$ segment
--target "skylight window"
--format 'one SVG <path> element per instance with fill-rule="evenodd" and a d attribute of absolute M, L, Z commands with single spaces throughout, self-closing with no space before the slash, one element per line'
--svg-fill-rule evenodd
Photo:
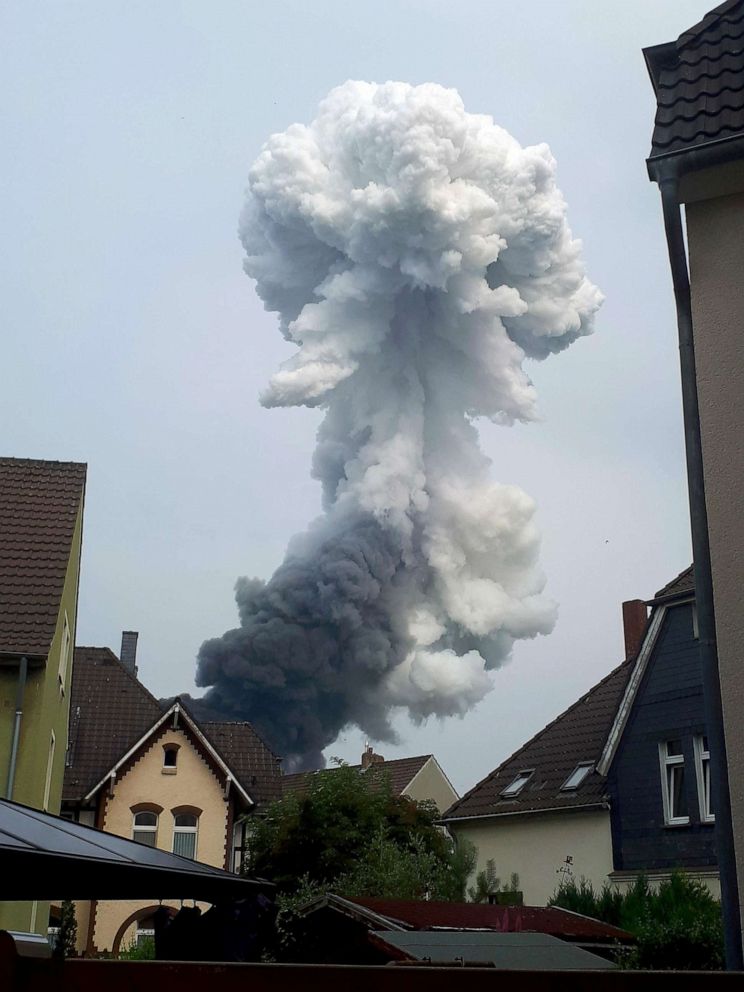
<path fill-rule="evenodd" d="M 578 788 L 583 782 L 592 770 L 594 766 L 592 762 L 585 762 L 579 764 L 569 776 L 561 787 L 562 790 L 573 790 Z"/>
<path fill-rule="evenodd" d="M 533 776 L 534 770 L 521 770 L 514 780 L 501 792 L 501 796 L 509 798 L 516 796 L 523 788 L 529 779 Z"/>

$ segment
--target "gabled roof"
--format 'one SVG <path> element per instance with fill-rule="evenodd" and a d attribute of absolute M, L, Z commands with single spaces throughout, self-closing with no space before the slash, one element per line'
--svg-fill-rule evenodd
<path fill-rule="evenodd" d="M 657 98 L 657 110 L 649 164 L 655 159 L 683 153 L 744 135 L 744 0 L 728 0 L 708 13 L 698 24 L 681 34 L 677 41 L 649 48 L 644 51 Z"/>
<path fill-rule="evenodd" d="M 85 464 L 9 458 L 0 458 L 0 655 L 21 656 L 37 659 L 46 658 L 55 632 L 77 516 L 83 501 L 87 468 Z"/>
<path fill-rule="evenodd" d="M 428 761 L 432 759 L 433 755 L 420 755 L 420 756 L 376 762 L 368 768 L 366 774 L 389 776 L 392 791 L 394 795 L 401 795 Z M 318 772 L 312 771 L 282 775 L 282 791 L 284 795 L 293 794 L 304 795 L 310 787 L 312 778 Z M 361 770 L 361 765 L 357 764 L 350 767 L 356 770 Z M 336 770 L 332 767 L 322 771 L 331 771 Z"/>
<path fill-rule="evenodd" d="M 63 791 L 63 801 L 81 800 L 131 746 L 145 734 L 162 715 L 161 706 L 155 698 L 121 663 L 109 648 L 78 647 L 75 649 L 70 702 L 69 749 Z"/>
<path fill-rule="evenodd" d="M 304 915 L 327 906 L 361 920 L 376 930 L 409 931 L 442 930 L 458 931 L 531 932 L 548 934 L 579 942 L 607 941 L 614 940 L 629 941 L 632 935 L 620 929 L 585 916 L 556 907 L 507 906 L 486 904 L 368 898 L 364 897 L 344 897 L 331 894 L 314 899 L 298 911 Z"/>
<path fill-rule="evenodd" d="M 130 672 L 108 648 L 77 648 L 75 652 L 71 698 L 68 763 L 65 773 L 63 799 L 68 802 L 82 801 L 96 791 L 112 772 L 123 767 L 131 753 L 160 731 L 177 707 L 193 737 L 225 775 L 229 775 L 249 803 L 269 802 L 278 797 L 281 790 L 279 762 L 249 723 L 198 723 L 178 697 L 165 709 Z"/>
<path fill-rule="evenodd" d="M 561 788 L 580 763 L 598 763 L 633 666 L 633 661 L 626 661 L 608 675 L 449 808 L 443 816 L 444 821 L 482 817 L 502 816 L 565 809 L 598 807 L 605 803 L 605 778 L 593 769 L 576 789 L 566 790 Z M 521 791 L 511 799 L 500 794 L 523 771 L 532 771 L 531 776 Z"/>

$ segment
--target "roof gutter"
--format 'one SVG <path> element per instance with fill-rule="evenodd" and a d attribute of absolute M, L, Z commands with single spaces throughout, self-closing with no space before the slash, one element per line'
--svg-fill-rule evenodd
<path fill-rule="evenodd" d="M 743 969 L 739 892 L 736 866 L 716 638 L 715 615 L 698 400 L 690 284 L 678 196 L 679 169 L 665 170 L 652 169 L 652 160 L 648 160 L 649 174 L 659 183 L 677 314 L 682 390 L 684 427 L 700 655 L 702 668 L 706 725 L 710 744 L 711 782 L 716 821 L 716 842 L 720 876 L 727 970 Z M 694 150 L 687 155 L 694 157 Z"/>
<path fill-rule="evenodd" d="M 478 820 L 491 819 L 506 817 L 517 817 L 531 815 L 554 813 L 558 812 L 562 813 L 571 811 L 576 812 L 592 810 L 610 810 L 610 805 L 606 800 L 592 803 L 546 808 L 518 810 L 507 812 L 482 814 L 473 816 L 451 817 L 443 817 L 436 821 L 439 824 L 443 824 L 463 822 L 470 822 Z"/>

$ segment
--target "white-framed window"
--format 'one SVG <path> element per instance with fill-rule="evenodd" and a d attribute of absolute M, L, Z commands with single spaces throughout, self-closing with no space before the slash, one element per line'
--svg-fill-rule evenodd
<path fill-rule="evenodd" d="M 682 825 L 690 823 L 687 801 L 685 767 L 685 762 L 682 739 L 676 738 L 659 743 L 659 748 L 664 816 L 665 825 Z"/>
<path fill-rule="evenodd" d="M 233 860 L 232 869 L 234 873 L 239 874 L 241 870 L 246 853 L 246 826 L 245 821 L 239 821 L 233 824 Z"/>
<path fill-rule="evenodd" d="M 146 845 L 155 847 L 157 839 L 158 818 L 158 814 L 152 811 L 146 810 L 135 813 L 133 819 L 133 840 Z"/>
<path fill-rule="evenodd" d="M 712 806 L 710 768 L 710 755 L 707 735 L 699 734 L 694 737 L 694 747 L 699 806 L 701 822 L 712 823 L 716 820 Z"/>
<path fill-rule="evenodd" d="M 165 744 L 163 751 L 163 771 L 167 773 L 175 774 L 177 767 L 177 763 L 179 747 L 177 744 Z"/>
<path fill-rule="evenodd" d="M 64 695 L 64 691 L 71 648 L 71 637 L 67 611 L 64 612 L 62 635 L 58 673 L 58 677 L 60 692 Z"/>
<path fill-rule="evenodd" d="M 43 805 L 43 810 L 47 811 L 49 807 L 55 752 L 56 740 L 54 731 L 51 731 L 46 772 Z"/>
<path fill-rule="evenodd" d="M 143 926 L 138 923 L 135 936 L 135 942 L 136 946 L 140 947 L 148 941 L 154 941 L 155 931 L 153 926 L 149 925 Z M 152 922 L 151 917 L 144 921 L 145 924 L 151 924 Z"/>
<path fill-rule="evenodd" d="M 516 796 L 524 787 L 534 773 L 534 769 L 529 769 L 525 770 L 521 770 L 510 784 L 501 791 L 501 796 L 509 798 Z"/>
<path fill-rule="evenodd" d="M 195 859 L 196 851 L 198 816 L 190 813 L 179 813 L 174 815 L 173 842 L 173 853 L 188 858 Z"/>
<path fill-rule="evenodd" d="M 563 790 L 574 790 L 578 788 L 592 771 L 594 767 L 593 762 L 584 762 L 578 764 L 560 788 Z"/>

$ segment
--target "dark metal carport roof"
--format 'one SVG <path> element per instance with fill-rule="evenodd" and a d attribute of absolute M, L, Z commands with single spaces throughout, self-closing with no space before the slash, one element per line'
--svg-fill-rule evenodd
<path fill-rule="evenodd" d="M 4 900 L 113 899 L 194 899 L 210 903 L 251 897 L 260 890 L 274 888 L 269 883 L 246 879 L 231 873 L 85 826 L 6 800 L 0 800 L 0 892 Z"/>

